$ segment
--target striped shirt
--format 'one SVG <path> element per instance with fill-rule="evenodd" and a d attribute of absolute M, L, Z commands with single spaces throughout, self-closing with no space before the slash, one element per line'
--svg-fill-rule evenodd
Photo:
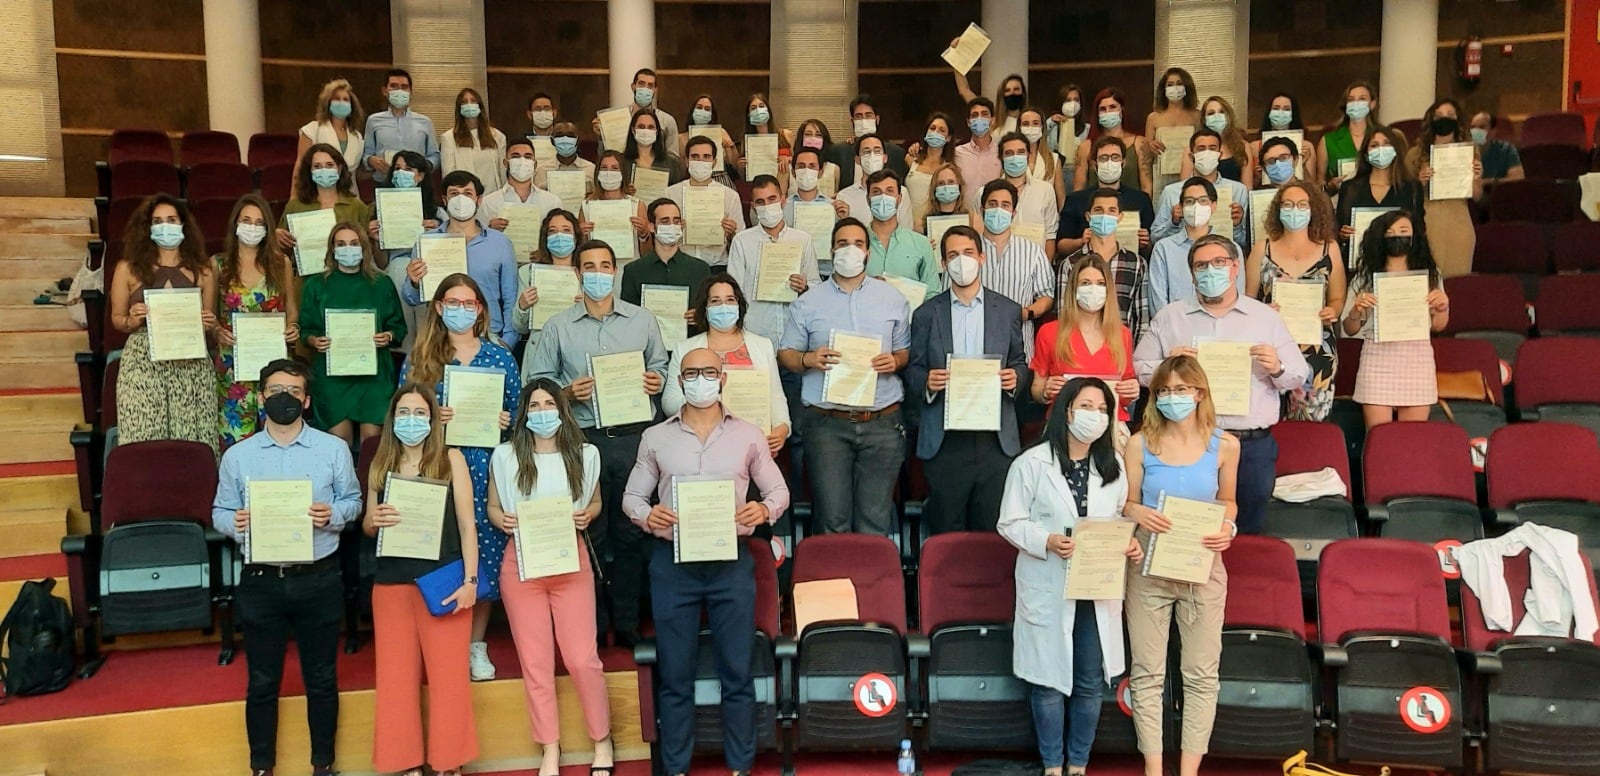
<path fill-rule="evenodd" d="M 1120 317 L 1136 342 L 1142 337 L 1150 319 L 1149 304 L 1146 285 L 1147 265 L 1145 259 L 1137 253 L 1120 248 L 1107 261 L 1115 288 Z M 1058 285 L 1058 304 L 1075 304 L 1075 290 L 1069 287 L 1073 264 L 1092 253 L 1088 242 L 1080 250 L 1069 255 L 1060 263 Z"/>
<path fill-rule="evenodd" d="M 1018 239 L 1012 234 L 1004 251 L 997 250 L 989 235 L 985 232 L 983 249 L 986 260 L 982 266 L 980 277 L 983 287 L 1009 298 L 1025 308 L 1041 297 L 1053 298 L 1055 290 L 1055 279 L 1052 275 L 1049 262 L 1040 246 L 1030 240 Z M 1023 323 L 1024 344 L 1027 357 L 1032 360 L 1034 321 L 1030 320 Z"/>

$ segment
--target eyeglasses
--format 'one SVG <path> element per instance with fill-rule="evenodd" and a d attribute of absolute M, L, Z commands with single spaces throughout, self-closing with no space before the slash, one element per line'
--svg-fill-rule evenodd
<path fill-rule="evenodd" d="M 298 398 L 305 398 L 305 391 L 302 387 L 278 384 L 268 386 L 263 392 L 268 396 L 275 396 L 280 394 L 287 393 Z"/>
<path fill-rule="evenodd" d="M 1216 269 L 1225 269 L 1232 264 L 1234 259 L 1225 257 L 1208 261 L 1195 262 L 1192 266 L 1195 271 L 1197 271 L 1209 268 Z"/>
<path fill-rule="evenodd" d="M 1102 155 L 1096 157 L 1096 163 L 1103 164 L 1114 162 L 1121 162 L 1124 158 L 1119 155 Z"/>
<path fill-rule="evenodd" d="M 1199 197 L 1197 198 L 1186 198 L 1182 199 L 1180 204 L 1185 207 L 1201 204 L 1211 204 L 1212 200 L 1207 197 Z"/>
<path fill-rule="evenodd" d="M 444 310 L 465 310 L 471 312 L 477 312 L 480 308 L 478 301 L 445 300 L 442 303 Z"/>
<path fill-rule="evenodd" d="M 1155 393 L 1159 397 L 1174 396 L 1188 396 L 1193 394 L 1198 390 L 1196 387 L 1182 384 L 1158 388 Z"/>
<path fill-rule="evenodd" d="M 1311 204 L 1309 201 L 1297 202 L 1289 202 L 1285 201 L 1281 203 L 1281 209 L 1285 209 L 1303 211 L 1311 211 Z"/>
<path fill-rule="evenodd" d="M 707 366 L 709 367 L 693 368 L 686 367 L 681 370 L 680 375 L 684 380 L 689 380 L 701 377 L 720 380 L 722 373 L 721 367 Z"/>

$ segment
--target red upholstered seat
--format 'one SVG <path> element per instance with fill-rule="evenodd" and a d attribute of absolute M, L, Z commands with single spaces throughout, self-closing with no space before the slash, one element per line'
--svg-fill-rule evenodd
<path fill-rule="evenodd" d="M 1378 506 L 1393 499 L 1404 497 L 1431 497 L 1453 499 L 1475 503 L 1476 494 L 1468 440 L 1465 430 L 1453 424 L 1433 422 L 1393 422 L 1379 425 L 1368 431 L 1363 466 L 1366 503 Z"/>
<path fill-rule="evenodd" d="M 1542 405 L 1557 404 L 1581 404 L 1600 405 L 1600 339 L 1584 337 L 1545 337 L 1524 342 L 1518 353 L 1517 405 L 1533 411 Z"/>
<path fill-rule="evenodd" d="M 1552 238 L 1552 249 L 1554 268 L 1556 272 L 1583 272 L 1600 270 L 1600 222 L 1581 220 L 1561 226 L 1557 229 Z"/>
<path fill-rule="evenodd" d="M 1461 616 L 1464 645 L 1471 650 L 1481 652 L 1491 651 L 1501 641 L 1513 637 L 1509 631 L 1491 629 L 1484 620 L 1481 601 L 1471 588 L 1464 585 L 1461 591 Z M 1521 622 L 1526 613 L 1525 597 L 1528 591 L 1531 575 L 1531 553 L 1525 549 L 1520 554 L 1502 559 L 1505 582 L 1509 599 L 1511 624 Z M 1587 558 L 1580 558 L 1587 573 L 1585 581 L 1590 605 L 1600 617 L 1600 594 L 1597 594 L 1594 574 Z"/>
<path fill-rule="evenodd" d="M 1537 327 L 1546 336 L 1559 333 L 1600 332 L 1600 275 L 1558 275 L 1541 278 L 1535 307 Z"/>
<path fill-rule="evenodd" d="M 918 576 L 919 594 L 919 630 L 929 635 L 946 625 L 965 623 L 1001 623 L 1011 621 L 1014 609 L 1016 549 L 997 534 L 990 532 L 952 532 L 933 536 L 923 546 Z"/>
<path fill-rule="evenodd" d="M 218 482 L 215 458 L 210 447 L 197 441 L 163 440 L 118 445 L 110 452 L 106 466 L 102 505 L 102 523 L 107 529 L 118 524 L 152 520 L 182 520 L 195 522 L 207 527 L 211 526 L 211 510 Z"/>
<path fill-rule="evenodd" d="M 1304 640 L 1306 633 L 1301 597 L 1298 588 L 1298 571 L 1294 552 L 1288 544 L 1276 538 L 1251 535 L 1239 535 L 1222 557 L 1228 573 L 1228 591 L 1224 621 L 1225 627 L 1253 627 L 1286 630 Z"/>
<path fill-rule="evenodd" d="M 170 166 L 174 163 L 172 144 L 166 133 L 158 130 L 132 129 L 121 129 L 113 132 L 108 143 L 107 164 L 114 166 L 125 161 L 151 161 L 164 163 Z"/>
<path fill-rule="evenodd" d="M 1332 423 L 1304 421 L 1284 421 L 1272 426 L 1272 435 L 1280 447 L 1276 467 L 1276 476 L 1316 471 L 1330 467 L 1335 469 L 1345 486 L 1345 498 L 1349 500 L 1351 480 L 1345 438 L 1340 428 Z"/>
<path fill-rule="evenodd" d="M 1549 144 L 1563 144 L 1581 148 L 1586 147 L 1587 135 L 1584 119 L 1581 114 L 1569 112 L 1553 112 L 1530 115 L 1523 122 L 1521 132 L 1521 145 L 1525 147 Z"/>
<path fill-rule="evenodd" d="M 1495 223 L 1481 224 L 1476 227 L 1476 239 L 1472 267 L 1475 273 L 1544 275 L 1547 268 L 1543 232 L 1533 223 L 1517 221 L 1505 222 L 1497 218 Z"/>
<path fill-rule="evenodd" d="M 256 133 L 248 140 L 247 161 L 248 166 L 258 170 L 272 165 L 285 164 L 292 166 L 297 159 L 298 137 L 297 133 Z"/>
<path fill-rule="evenodd" d="M 903 635 L 906 631 L 906 606 L 899 550 L 891 540 L 881 536 L 858 534 L 824 534 L 805 538 L 796 549 L 793 576 L 794 583 L 828 579 L 850 579 L 855 587 L 860 622 L 875 624 L 892 629 Z"/>
<path fill-rule="evenodd" d="M 1575 185 L 1566 185 L 1550 179 L 1526 179 L 1499 182 L 1495 185 L 1489 197 L 1490 222 L 1502 222 L 1567 223 L 1573 221 L 1576 213 L 1577 189 Z"/>
<path fill-rule="evenodd" d="M 185 196 L 192 201 L 215 198 L 235 199 L 254 190 L 253 174 L 249 168 L 238 162 L 207 162 L 191 166 L 188 170 L 186 177 Z"/>
<path fill-rule="evenodd" d="M 1444 582 L 1433 549 L 1421 543 L 1383 538 L 1363 538 L 1336 542 L 1323 549 L 1319 571 L 1319 636 L 1326 643 L 1339 643 L 1351 634 L 1366 631 L 1389 633 L 1419 634 L 1449 640 L 1450 632 Z"/>
<path fill-rule="evenodd" d="M 237 137 L 231 133 L 219 131 L 185 132 L 180 142 L 180 161 L 183 166 L 188 167 L 209 163 L 225 163 L 238 164 L 242 161 Z"/>
<path fill-rule="evenodd" d="M 1486 468 L 1489 504 L 1493 508 L 1512 508 L 1521 503 L 1532 501 L 1560 500 L 1600 504 L 1600 446 L 1593 433 L 1579 426 L 1562 423 L 1511 424 L 1497 430 L 1491 438 Z"/>
<path fill-rule="evenodd" d="M 113 200 L 125 198 L 140 198 L 159 193 L 180 196 L 181 190 L 177 168 L 169 163 L 153 161 L 128 161 L 113 164 L 110 169 L 111 182 L 110 195 Z"/>

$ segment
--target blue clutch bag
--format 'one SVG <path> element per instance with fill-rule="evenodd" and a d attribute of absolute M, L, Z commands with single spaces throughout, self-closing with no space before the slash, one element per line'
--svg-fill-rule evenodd
<path fill-rule="evenodd" d="M 416 579 L 415 583 L 421 594 L 430 613 L 436 617 L 448 615 L 455 611 L 456 606 L 453 602 L 447 605 L 441 603 L 465 583 L 464 562 L 459 559 L 442 566 Z M 480 576 L 477 588 L 477 596 L 481 599 L 488 591 L 486 578 Z"/>

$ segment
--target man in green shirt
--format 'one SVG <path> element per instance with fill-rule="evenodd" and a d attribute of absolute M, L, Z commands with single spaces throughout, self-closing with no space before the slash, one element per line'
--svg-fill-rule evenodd
<path fill-rule="evenodd" d="M 898 175 L 890 170 L 880 170 L 867 177 L 868 201 L 871 219 L 867 273 L 875 278 L 886 274 L 920 282 L 926 285 L 924 298 L 931 298 L 941 291 L 939 267 L 928 238 L 899 223 L 897 214 L 901 198 L 905 196 Z"/>
<path fill-rule="evenodd" d="M 647 208 L 647 219 L 654 237 L 655 250 L 626 265 L 622 273 L 620 297 L 627 303 L 641 305 L 642 285 L 667 285 L 683 287 L 693 289 L 711 273 L 707 263 L 680 250 L 684 233 L 684 221 L 679 207 L 672 199 L 664 197 L 653 201 Z"/>

